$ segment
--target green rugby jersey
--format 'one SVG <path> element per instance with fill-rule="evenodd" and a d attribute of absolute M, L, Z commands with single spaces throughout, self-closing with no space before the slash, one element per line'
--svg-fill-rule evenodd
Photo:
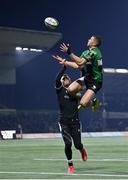
<path fill-rule="evenodd" d="M 83 58 L 87 60 L 86 66 L 87 74 L 89 74 L 90 77 L 95 80 L 99 82 L 102 82 L 103 77 L 102 66 L 102 57 L 101 52 L 99 48 L 95 48 L 91 50 L 86 50 L 81 54 L 80 58 Z"/>

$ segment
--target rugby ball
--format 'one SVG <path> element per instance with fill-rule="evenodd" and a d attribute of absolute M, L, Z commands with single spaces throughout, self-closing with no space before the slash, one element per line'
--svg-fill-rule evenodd
<path fill-rule="evenodd" d="M 48 17 L 46 18 L 45 18 L 44 22 L 46 26 L 47 27 L 51 29 L 56 29 L 59 25 L 59 21 L 56 19 L 52 17 Z"/>

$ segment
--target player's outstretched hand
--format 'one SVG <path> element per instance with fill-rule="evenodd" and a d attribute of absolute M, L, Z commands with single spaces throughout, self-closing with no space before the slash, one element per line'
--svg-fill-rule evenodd
<path fill-rule="evenodd" d="M 57 55 L 55 56 L 56 55 L 52 55 L 53 58 L 57 60 L 60 64 L 64 64 L 66 60 L 63 58 Z"/>
<path fill-rule="evenodd" d="M 60 46 L 60 51 L 61 51 L 68 54 L 69 56 L 71 53 L 69 44 L 62 43 Z"/>

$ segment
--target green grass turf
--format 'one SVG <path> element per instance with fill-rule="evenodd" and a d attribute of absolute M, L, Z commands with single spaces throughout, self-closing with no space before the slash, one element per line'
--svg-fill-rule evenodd
<path fill-rule="evenodd" d="M 62 139 L 43 139 L 21 140 L 6 140 L 0 141 L 0 179 L 128 179 L 128 160 L 128 143 L 128 137 L 111 137 L 107 138 L 104 137 L 100 138 L 82 138 L 83 143 L 87 150 L 88 154 L 88 161 L 86 162 L 81 161 L 81 157 L 79 152 L 73 146 L 73 154 L 75 170 L 75 175 L 67 175 L 67 164 L 64 152 L 64 145 Z M 47 160 L 49 159 L 56 159 L 54 160 Z M 112 174 L 114 176 L 108 176 Z M 102 160 L 109 159 L 105 161 Z"/>

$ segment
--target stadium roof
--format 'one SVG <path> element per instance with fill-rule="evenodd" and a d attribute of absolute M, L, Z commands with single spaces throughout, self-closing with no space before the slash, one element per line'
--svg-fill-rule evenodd
<path fill-rule="evenodd" d="M 20 66 L 37 56 L 43 51 L 47 51 L 53 47 L 62 37 L 62 34 L 60 33 L 39 31 L 33 30 L 29 30 L 21 29 L 6 27 L 0 27 L 0 69 L 7 69 L 14 68 Z M 23 50 L 21 51 L 16 51 L 15 47 L 19 47 Z M 19 55 L 18 53 L 20 53 L 20 57 Z M 32 51 L 29 50 L 31 49 Z"/>

